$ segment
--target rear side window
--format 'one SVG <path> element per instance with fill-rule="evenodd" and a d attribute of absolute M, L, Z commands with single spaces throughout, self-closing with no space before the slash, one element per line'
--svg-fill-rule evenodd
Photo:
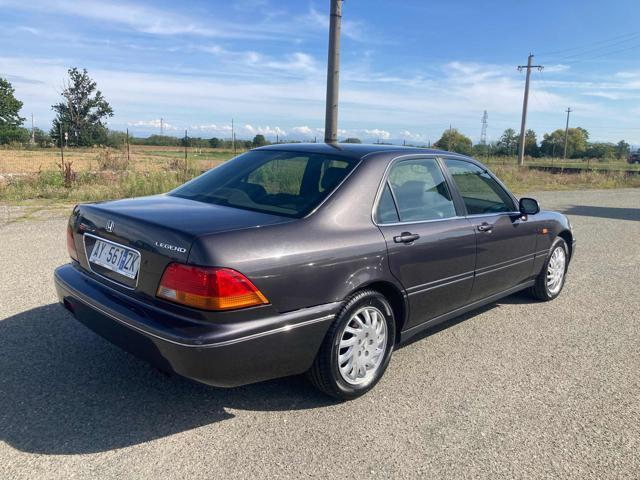
<path fill-rule="evenodd" d="M 357 160 L 330 157 L 318 154 L 264 150 L 258 150 L 245 153 L 194 179 L 170 193 L 171 195 L 203 202 L 300 218 L 310 212 L 324 200 L 350 172 L 355 167 Z"/>
<path fill-rule="evenodd" d="M 400 221 L 404 222 L 411 221 L 421 221 L 448 218 L 456 216 L 455 208 L 447 185 L 441 170 L 435 159 L 418 159 L 399 162 L 392 167 L 388 180 L 394 196 Z"/>
<path fill-rule="evenodd" d="M 376 214 L 376 221 L 381 224 L 396 223 L 400 221 L 396 207 L 390 189 L 388 182 L 385 186 L 381 196 L 379 202 Z"/>
<path fill-rule="evenodd" d="M 480 214 L 506 212 L 510 212 L 515 210 L 515 206 L 512 199 L 507 193 L 486 171 L 475 165 L 469 162 L 459 160 L 445 159 L 445 163 L 458 188 L 465 204 L 468 214 Z"/>

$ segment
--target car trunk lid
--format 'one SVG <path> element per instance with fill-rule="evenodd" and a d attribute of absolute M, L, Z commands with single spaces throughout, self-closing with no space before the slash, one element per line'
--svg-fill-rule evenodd
<path fill-rule="evenodd" d="M 116 284 L 124 289 L 154 298 L 162 273 L 170 262 L 188 263 L 189 252 L 194 240 L 200 236 L 241 229 L 254 228 L 291 221 L 286 217 L 194 201 L 168 195 L 158 195 L 103 203 L 79 205 L 74 232 L 81 265 L 102 280 Z M 139 269 L 136 278 L 130 278 L 90 261 L 93 249 L 100 240 L 111 242 L 108 246 L 119 245 L 139 253 Z"/>

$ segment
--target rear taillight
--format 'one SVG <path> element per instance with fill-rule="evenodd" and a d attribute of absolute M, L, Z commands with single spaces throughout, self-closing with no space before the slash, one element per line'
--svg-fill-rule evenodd
<path fill-rule="evenodd" d="M 78 257 L 74 239 L 73 232 L 71 225 L 69 225 L 68 224 L 66 237 L 67 241 L 67 248 L 69 256 L 73 259 L 77 261 L 78 261 Z"/>
<path fill-rule="evenodd" d="M 269 303 L 268 301 L 252 282 L 239 272 L 227 268 L 199 267 L 175 263 L 171 263 L 166 269 L 162 277 L 157 293 L 158 297 L 195 308 L 209 310 L 228 310 L 260 305 Z"/>

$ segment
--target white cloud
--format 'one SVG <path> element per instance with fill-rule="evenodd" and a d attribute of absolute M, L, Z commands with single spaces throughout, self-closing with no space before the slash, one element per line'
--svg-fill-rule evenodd
<path fill-rule="evenodd" d="M 388 131 L 375 128 L 377 129 L 367 129 L 361 130 L 362 133 L 370 138 L 378 138 L 382 140 L 387 140 L 391 138 L 391 133 Z"/>
<path fill-rule="evenodd" d="M 178 128 L 174 126 L 161 119 L 153 119 L 151 120 L 139 120 L 131 122 L 127 122 L 129 126 L 136 127 L 155 128 L 160 129 L 161 127 L 165 130 L 174 131 Z"/>
<path fill-rule="evenodd" d="M 277 135 L 281 137 L 286 136 L 286 131 L 281 128 L 277 126 L 272 127 L 268 126 L 263 127 L 259 126 L 255 127 L 249 124 L 245 124 L 239 131 L 242 133 L 245 133 L 251 135 L 261 134 L 265 136 L 274 137 Z"/>
<path fill-rule="evenodd" d="M 114 129 L 130 125 L 159 130 L 158 118 L 168 118 L 179 133 L 186 128 L 228 138 L 231 118 L 235 118 L 238 136 L 246 138 L 257 133 L 294 139 L 322 139 L 324 114 L 325 80 L 323 75 L 294 76 L 275 69 L 248 69 L 239 65 L 224 66 L 224 74 L 216 74 L 218 68 L 200 71 L 195 69 L 190 75 L 130 70 L 89 69 L 91 74 L 117 114 L 110 122 Z M 427 68 L 411 67 L 407 75 L 417 80 L 412 83 L 343 80 L 339 118 L 342 127 L 340 137 L 354 136 L 367 141 L 410 140 L 416 142 L 434 140 L 451 124 L 475 140 L 479 137 L 482 110 L 489 111 L 489 138 L 495 138 L 507 127 L 517 127 L 521 111 L 524 77 L 510 65 L 488 65 L 453 62 L 445 65 L 431 65 Z M 639 130 L 633 130 L 633 116 L 621 115 L 610 102 L 616 94 L 624 98 L 640 94 L 640 76 L 609 76 L 598 81 L 558 81 L 552 75 L 546 78 L 536 75 L 532 79 L 529 125 L 541 134 L 562 125 L 563 111 L 569 106 L 576 110 L 575 122 L 591 131 L 593 139 L 624 138 L 633 143 L 640 143 Z M 67 60 L 54 58 L 0 57 L 0 75 L 10 72 L 17 96 L 24 102 L 23 117 L 33 112 L 44 122 L 52 118 L 50 106 L 59 100 L 62 82 L 66 75 Z M 598 127 L 590 128 L 590 122 L 597 126 L 608 125 L 612 128 L 625 129 L 629 136 L 605 130 L 598 134 Z M 137 122 L 147 122 L 147 127 Z"/>
<path fill-rule="evenodd" d="M 407 130 L 401 130 L 399 133 L 400 138 L 404 140 L 407 140 L 421 142 L 425 141 L 425 138 L 423 134 L 415 133 L 413 133 Z"/>
<path fill-rule="evenodd" d="M 201 131 L 221 133 L 225 133 L 230 134 L 232 131 L 232 126 L 229 124 L 204 124 L 202 125 L 192 125 L 191 128 L 192 130 Z"/>
<path fill-rule="evenodd" d="M 309 136 L 313 135 L 313 131 L 310 127 L 306 126 L 299 126 L 297 127 L 293 127 L 291 130 L 292 133 L 297 134 L 304 136 Z"/>
<path fill-rule="evenodd" d="M 125 26 L 139 32 L 156 35 L 188 35 L 204 37 L 260 39 L 281 37 L 283 33 L 277 31 L 272 25 L 255 23 L 251 22 L 245 25 L 241 23 L 230 24 L 217 19 L 213 21 L 204 21 L 199 18 L 194 18 L 171 11 L 130 2 L 107 0 L 83 0 L 80 5 L 75 0 L 31 0 L 27 2 L 16 0 L 0 0 L 0 5 L 17 9 L 37 11 L 46 11 L 52 14 L 80 17 L 91 21 L 111 23 Z"/>
<path fill-rule="evenodd" d="M 571 67 L 569 65 L 561 64 L 557 64 L 555 65 L 548 65 L 544 67 L 544 71 L 547 73 L 553 73 L 564 72 L 570 70 Z"/>

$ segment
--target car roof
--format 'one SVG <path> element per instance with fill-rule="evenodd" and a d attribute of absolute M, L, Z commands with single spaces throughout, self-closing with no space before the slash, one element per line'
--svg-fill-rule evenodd
<path fill-rule="evenodd" d="M 360 159 L 372 153 L 413 154 L 436 154 L 459 155 L 452 152 L 447 152 L 442 150 L 423 148 L 381 144 L 365 144 L 343 143 L 330 144 L 324 143 L 290 143 L 288 144 L 278 144 L 261 147 L 255 150 L 272 150 L 311 153 L 333 155 L 338 155 L 356 159 Z"/>

